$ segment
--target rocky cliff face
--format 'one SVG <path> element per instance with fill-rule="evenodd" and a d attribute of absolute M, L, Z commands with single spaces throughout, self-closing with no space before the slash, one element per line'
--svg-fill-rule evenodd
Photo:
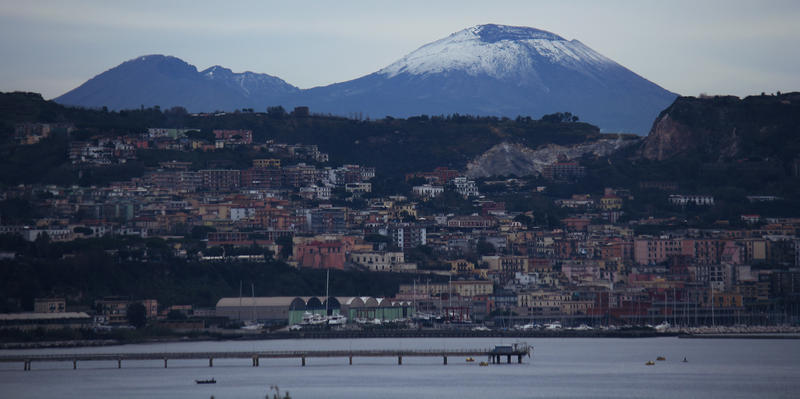
<path fill-rule="evenodd" d="M 701 98 L 681 97 L 659 115 L 649 134 L 641 144 L 638 153 L 641 157 L 652 160 L 663 160 L 679 157 L 695 157 L 704 162 L 721 162 L 750 157 L 769 158 L 789 158 L 796 156 L 798 139 L 800 132 L 800 93 L 789 93 L 784 95 L 753 96 L 742 99 L 730 96 L 721 96 Z"/>
<path fill-rule="evenodd" d="M 496 145 L 472 161 L 467 164 L 467 176 L 474 178 L 504 175 L 524 176 L 541 174 L 545 166 L 557 162 L 559 157 L 563 156 L 567 159 L 571 160 L 590 154 L 597 156 L 606 156 L 622 148 L 639 143 L 638 139 L 620 139 L 613 140 L 606 139 L 570 146 L 564 146 L 551 144 L 535 150 L 520 144 L 504 142 Z"/>

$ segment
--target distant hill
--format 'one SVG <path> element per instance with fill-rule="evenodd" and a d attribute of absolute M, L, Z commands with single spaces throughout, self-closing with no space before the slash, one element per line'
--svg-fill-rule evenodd
<path fill-rule="evenodd" d="M 114 110 L 158 106 L 165 108 L 181 106 L 194 111 L 203 111 L 230 110 L 253 107 L 256 103 L 260 109 L 269 104 L 279 104 L 286 101 L 286 95 L 299 92 L 299 89 L 276 77 L 249 72 L 236 73 L 220 66 L 214 66 L 202 71 L 180 59 L 175 57 L 159 55 L 149 55 L 132 59 L 98 75 L 78 87 L 55 99 L 58 103 L 91 107 L 107 107 Z"/>
<path fill-rule="evenodd" d="M 576 40 L 567 40 L 555 34 L 532 28 L 488 24 L 468 28 L 423 46 L 381 70 L 354 80 L 305 90 L 301 90 L 275 77 L 247 72 L 238 75 L 217 65 L 199 73 L 194 66 L 174 57 L 148 56 L 133 59 L 99 75 L 54 100 L 63 104 L 116 109 L 126 109 L 158 105 L 162 107 L 181 105 L 194 112 L 251 108 L 262 110 L 271 105 L 297 106 L 306 104 L 314 112 L 348 115 L 360 113 L 371 117 L 462 114 L 515 117 L 519 115 L 537 117 L 556 112 L 570 112 L 606 131 L 644 134 L 649 130 L 657 114 L 672 102 L 676 95 L 641 77 Z"/>
<path fill-rule="evenodd" d="M 639 149 L 639 156 L 652 160 L 665 160 L 683 157 L 700 159 L 704 162 L 729 162 L 748 158 L 771 159 L 787 163 L 800 155 L 800 93 L 794 92 L 778 95 L 749 96 L 743 99 L 731 96 L 719 96 L 703 98 L 681 97 L 661 113 Z"/>

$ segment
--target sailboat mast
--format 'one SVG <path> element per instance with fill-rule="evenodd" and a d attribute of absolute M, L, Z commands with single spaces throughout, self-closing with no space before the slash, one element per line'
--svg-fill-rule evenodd
<path fill-rule="evenodd" d="M 712 326 L 715 326 L 715 322 L 714 303 L 714 295 L 713 284 L 712 286 L 710 282 L 711 301 L 712 319 Z"/>
<path fill-rule="evenodd" d="M 413 282 L 413 288 L 412 307 L 412 312 L 416 312 L 416 278 Z"/>
<path fill-rule="evenodd" d="M 325 305 L 326 303 L 325 313 L 326 317 L 328 315 L 329 295 L 329 278 L 330 270 L 328 267 L 327 271 L 326 280 L 326 290 Z"/>

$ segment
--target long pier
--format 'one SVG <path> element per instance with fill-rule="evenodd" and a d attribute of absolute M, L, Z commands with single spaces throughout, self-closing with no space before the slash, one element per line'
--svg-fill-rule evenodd
<path fill-rule="evenodd" d="M 261 359 L 280 359 L 293 358 L 301 360 L 301 366 L 306 366 L 307 359 L 314 358 L 349 358 L 349 364 L 353 365 L 353 358 L 362 357 L 396 357 L 398 365 L 402 365 L 403 357 L 442 357 L 444 366 L 448 364 L 448 357 L 471 357 L 475 358 L 486 357 L 487 363 L 500 364 L 505 357 L 507 363 L 511 364 L 513 356 L 517 358 L 517 363 L 521 365 L 524 355 L 530 356 L 533 348 L 525 344 L 515 344 L 507 346 L 498 346 L 492 349 L 415 350 L 411 349 L 376 350 L 323 350 L 301 351 L 253 351 L 231 352 L 165 352 L 143 353 L 102 353 L 31 355 L 22 354 L 18 355 L 0 356 L 0 362 L 22 363 L 24 371 L 29 371 L 33 362 L 72 362 L 73 369 L 77 369 L 78 362 L 93 361 L 117 361 L 117 368 L 122 368 L 123 361 L 158 360 L 163 360 L 164 369 L 168 367 L 168 361 L 180 359 L 208 360 L 208 366 L 213 367 L 214 359 L 250 359 L 252 367 L 259 367 Z"/>

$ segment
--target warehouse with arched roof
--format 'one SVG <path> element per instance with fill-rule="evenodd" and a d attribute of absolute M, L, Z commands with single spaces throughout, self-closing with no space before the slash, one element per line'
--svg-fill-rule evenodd
<path fill-rule="evenodd" d="M 351 321 L 357 318 L 371 320 L 375 319 L 384 320 L 392 320 L 411 317 L 414 311 L 411 303 L 402 301 L 393 301 L 382 298 L 364 297 L 325 297 L 310 296 L 306 297 L 237 297 L 223 298 L 218 301 L 216 307 L 216 315 L 239 321 L 256 321 L 271 324 L 280 324 L 284 323 L 297 324 L 303 321 L 304 316 L 315 315 L 328 316 L 342 314 Z"/>
<path fill-rule="evenodd" d="M 306 310 L 306 301 L 299 297 L 293 297 L 284 296 L 280 297 L 235 297 L 223 298 L 218 301 L 216 305 L 216 316 L 227 317 L 232 320 L 251 320 L 272 323 L 285 322 L 289 317 L 291 311 L 300 311 L 301 313 Z"/>

